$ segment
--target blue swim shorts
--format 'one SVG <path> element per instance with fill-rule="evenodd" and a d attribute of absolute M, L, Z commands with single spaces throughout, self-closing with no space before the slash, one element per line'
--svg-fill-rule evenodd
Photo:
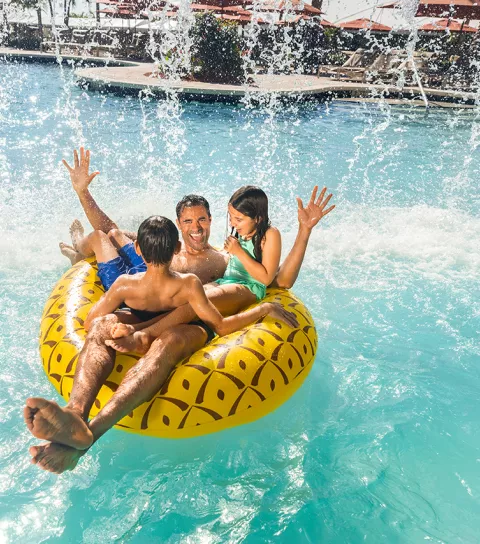
<path fill-rule="evenodd" d="M 98 263 L 98 275 L 105 289 L 108 290 L 117 278 L 123 274 L 128 274 L 130 275 L 146 271 L 146 265 L 142 257 L 136 253 L 133 243 L 130 243 L 118 250 L 119 256 L 105 263 Z"/>

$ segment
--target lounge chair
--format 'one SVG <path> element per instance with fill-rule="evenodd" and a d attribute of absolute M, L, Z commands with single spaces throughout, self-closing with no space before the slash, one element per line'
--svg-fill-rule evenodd
<path fill-rule="evenodd" d="M 318 71 L 317 76 L 326 75 L 336 79 L 346 79 L 350 81 L 365 81 L 365 74 L 366 70 L 377 58 L 382 52 L 375 50 L 366 50 L 359 48 L 354 53 L 341 67 L 329 67 L 329 71 L 321 71 L 325 67 L 320 66 Z"/>

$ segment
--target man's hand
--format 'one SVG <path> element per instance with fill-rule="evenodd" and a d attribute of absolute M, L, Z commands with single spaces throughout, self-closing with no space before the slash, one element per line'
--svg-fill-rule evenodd
<path fill-rule="evenodd" d="M 69 172 L 74 190 L 78 194 L 87 190 L 90 183 L 100 172 L 97 171 L 89 175 L 90 152 L 82 147 L 80 147 L 80 160 L 76 149 L 74 152 L 74 165 L 73 169 L 63 158 L 62 162 Z"/>
<path fill-rule="evenodd" d="M 327 188 L 323 188 L 317 200 L 316 199 L 318 188 L 318 186 L 315 186 L 312 192 L 308 205 L 304 208 L 301 198 L 297 197 L 298 209 L 298 220 L 301 226 L 309 230 L 316 226 L 321 219 L 335 208 L 334 204 L 327 209 L 325 209 L 333 194 L 330 194 L 324 199 Z"/>

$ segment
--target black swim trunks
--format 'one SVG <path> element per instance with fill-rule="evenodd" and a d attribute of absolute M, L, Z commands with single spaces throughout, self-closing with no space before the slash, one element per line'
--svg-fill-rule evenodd
<path fill-rule="evenodd" d="M 138 318 L 140 322 L 144 322 L 149 321 L 157 317 L 171 312 L 173 310 L 162 311 L 158 311 L 138 310 L 131 307 L 125 306 L 125 309 L 129 309 L 131 313 Z"/>
<path fill-rule="evenodd" d="M 210 343 L 216 335 L 215 333 L 207 324 L 200 320 L 196 320 L 189 323 L 191 325 L 196 325 L 202 328 L 203 328 L 207 335 L 207 339 L 206 344 Z"/>

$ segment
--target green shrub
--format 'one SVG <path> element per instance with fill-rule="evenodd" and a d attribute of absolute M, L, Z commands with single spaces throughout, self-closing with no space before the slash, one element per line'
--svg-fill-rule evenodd
<path fill-rule="evenodd" d="M 205 82 L 235 84 L 241 83 L 244 79 L 244 73 L 242 59 L 242 40 L 238 33 L 238 28 L 235 23 L 219 20 L 209 13 L 205 13 L 197 16 L 192 31 L 193 44 L 192 51 L 192 62 L 195 78 Z"/>

